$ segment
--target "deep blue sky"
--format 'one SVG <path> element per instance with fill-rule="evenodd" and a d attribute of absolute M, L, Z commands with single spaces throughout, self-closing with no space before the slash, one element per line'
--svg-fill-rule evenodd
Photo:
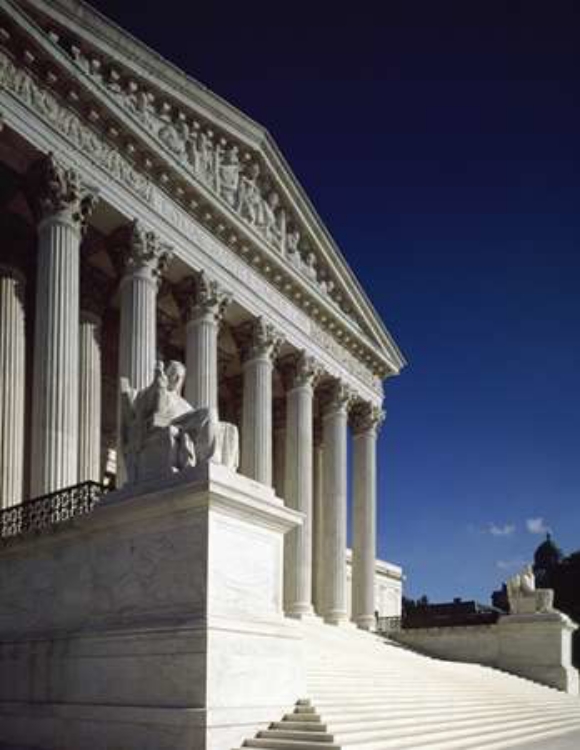
<path fill-rule="evenodd" d="M 496 2 L 492 3 L 392 2 L 385 17 L 360 3 L 340 12 L 336 3 L 284 4 L 223 3 L 187 4 L 174 0 L 122 3 L 103 0 L 94 4 L 145 42 L 270 130 L 410 362 L 401 377 L 386 384 L 388 414 L 380 444 L 380 555 L 405 566 L 409 595 L 428 594 L 433 601 L 458 596 L 485 599 L 512 568 L 527 560 L 543 536 L 527 531 L 527 519 L 543 519 L 566 552 L 580 547 L 580 300 L 579 140 L 580 136 L 580 13 L 572 3 Z"/>

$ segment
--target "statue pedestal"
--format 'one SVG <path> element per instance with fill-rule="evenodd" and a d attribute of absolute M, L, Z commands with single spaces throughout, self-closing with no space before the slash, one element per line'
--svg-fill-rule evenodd
<path fill-rule="evenodd" d="M 93 514 L 34 539 L 23 539 L 0 551 L 0 744 L 20 744 L 46 750 L 76 750 L 83 747 L 134 750 L 216 750 L 235 746 L 277 715 L 283 715 L 305 691 L 301 641 L 293 624 L 282 615 L 283 540 L 285 532 L 301 523 L 301 515 L 283 506 L 270 489 L 210 462 L 167 481 L 125 488 L 109 495 Z"/>
<path fill-rule="evenodd" d="M 577 696 L 579 692 L 578 672 L 572 665 L 572 634 L 577 628 L 570 618 L 559 612 L 554 611 L 550 613 L 534 614 L 520 614 L 501 617 L 496 627 L 498 638 L 498 651 L 497 664 L 502 669 L 554 687 Z"/>

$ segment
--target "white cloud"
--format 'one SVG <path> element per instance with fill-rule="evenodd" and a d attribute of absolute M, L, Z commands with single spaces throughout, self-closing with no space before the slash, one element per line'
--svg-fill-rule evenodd
<path fill-rule="evenodd" d="M 545 521 L 541 516 L 536 518 L 528 518 L 526 521 L 526 527 L 529 533 L 534 534 L 544 534 L 550 532 L 550 527 L 546 525 Z"/>
<path fill-rule="evenodd" d="M 513 534 L 515 530 L 515 524 L 505 524 L 502 526 L 497 525 L 491 522 L 488 526 L 488 532 L 493 536 L 509 536 Z"/>
<path fill-rule="evenodd" d="M 524 560 L 520 559 L 513 560 L 499 560 L 495 563 L 497 568 L 503 570 L 515 570 L 521 568 L 526 564 Z"/>

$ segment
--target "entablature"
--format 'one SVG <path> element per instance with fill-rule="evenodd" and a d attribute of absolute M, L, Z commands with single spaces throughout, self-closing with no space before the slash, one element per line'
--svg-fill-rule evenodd
<path fill-rule="evenodd" d="M 282 208 L 274 210 L 275 224 L 249 220 L 247 198 L 251 185 L 244 188 L 246 204 L 232 206 L 223 192 L 223 184 L 216 181 L 216 148 L 221 147 L 223 156 L 234 148 L 239 150 L 248 146 L 230 135 L 211 140 L 214 148 L 206 164 L 214 163 L 213 174 L 208 168 L 205 180 L 197 171 L 202 161 L 201 143 L 207 123 L 193 121 L 174 103 L 162 103 L 152 111 L 140 110 L 136 102 L 148 99 L 147 92 L 126 72 L 114 74 L 113 62 L 90 62 L 97 59 L 81 50 L 51 31 L 42 30 L 12 10 L 6 17 L 0 41 L 9 56 L 2 63 L 2 83 L 21 95 L 33 96 L 35 79 L 40 87 L 49 84 L 43 99 L 44 113 L 50 115 L 51 108 L 61 106 L 63 114 L 56 123 L 77 146 L 83 141 L 92 157 L 98 151 L 101 164 L 149 203 L 164 207 L 166 219 L 172 203 L 203 227 L 309 317 L 313 339 L 339 356 L 356 363 L 359 373 L 368 372 L 367 380 L 375 382 L 397 372 L 404 363 L 395 346 L 388 356 L 362 327 L 361 320 L 341 309 L 337 300 L 313 278 L 309 278 L 303 267 L 288 261 L 294 219 L 284 225 L 278 223 Z M 197 144 L 190 155 L 195 160 L 185 162 L 187 139 L 179 140 L 180 125 L 183 133 L 198 132 Z M 259 153 L 248 151 L 241 155 L 249 167 L 258 164 Z M 238 185 L 252 177 L 238 171 Z M 255 205 L 272 207 L 261 195 Z M 2 0 L 0 8 L 7 13 L 12 3 Z M 11 59 L 17 70 L 8 81 Z M 101 136 L 102 147 L 89 142 Z M 116 94 L 110 89 L 113 84 L 120 88 Z M 155 124 L 151 127 L 146 124 L 147 117 Z M 107 80 L 100 72 L 107 68 Z"/>

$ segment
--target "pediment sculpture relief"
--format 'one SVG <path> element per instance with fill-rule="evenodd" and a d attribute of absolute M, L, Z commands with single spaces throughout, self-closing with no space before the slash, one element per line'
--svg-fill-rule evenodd
<path fill-rule="evenodd" d="M 82 70 L 101 86 L 126 110 L 135 118 L 202 183 L 221 199 L 280 253 L 302 274 L 319 288 L 322 293 L 334 301 L 347 315 L 352 313 L 344 297 L 302 234 L 290 210 L 282 205 L 280 196 L 272 187 L 272 177 L 263 174 L 255 156 L 249 152 L 241 154 L 240 147 L 167 102 L 159 102 L 153 92 L 144 88 L 134 80 L 121 75 L 116 68 L 104 64 L 98 57 L 85 55 L 78 47 L 72 46 L 71 51 L 72 57 Z"/>
<path fill-rule="evenodd" d="M 535 576 L 531 565 L 526 565 L 520 573 L 514 576 L 507 581 L 507 590 L 511 614 L 530 614 L 549 613 L 554 611 L 554 591 L 551 589 L 536 589 Z"/>
<path fill-rule="evenodd" d="M 167 477 L 208 461 L 221 464 L 234 471 L 239 467 L 239 445 L 238 430 L 234 425 L 219 421 L 213 409 L 205 408 L 194 409 L 181 395 L 185 378 L 185 366 L 177 361 L 170 361 L 166 368 L 162 362 L 157 362 L 153 381 L 148 387 L 138 390 L 132 388 L 127 378 L 121 378 L 121 438 L 128 484 Z"/>

